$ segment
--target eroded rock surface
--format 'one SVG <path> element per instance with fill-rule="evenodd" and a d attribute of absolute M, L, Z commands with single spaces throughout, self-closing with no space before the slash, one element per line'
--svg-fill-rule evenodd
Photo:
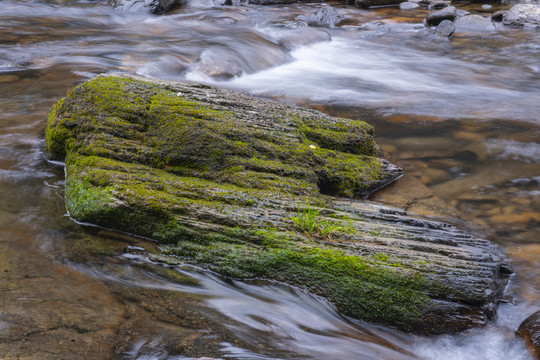
<path fill-rule="evenodd" d="M 484 324 L 495 313 L 495 306 L 502 293 L 508 268 L 495 246 L 444 223 L 414 218 L 399 210 L 351 200 L 336 200 L 328 195 L 353 198 L 362 197 L 401 176 L 402 170 L 380 158 L 380 152 L 372 137 L 372 128 L 361 121 L 331 117 L 318 112 L 252 98 L 237 92 L 212 88 L 204 85 L 145 81 L 134 77 L 102 76 L 77 87 L 51 109 L 46 135 L 46 152 L 50 158 L 66 162 L 66 206 L 74 219 L 152 238 L 160 242 L 160 253 L 152 259 L 173 263 L 191 263 L 237 278 L 265 278 L 287 282 L 328 298 L 345 314 L 408 331 L 426 334 L 457 331 Z"/>

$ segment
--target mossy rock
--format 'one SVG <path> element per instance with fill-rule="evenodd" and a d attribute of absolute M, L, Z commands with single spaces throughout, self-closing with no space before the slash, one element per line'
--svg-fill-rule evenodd
<path fill-rule="evenodd" d="M 395 215 L 385 215 L 363 203 L 339 204 L 331 196 L 361 198 L 394 180 L 402 174 L 401 170 L 380 157 L 371 126 L 361 121 L 331 117 L 322 113 L 249 97 L 241 93 L 201 85 L 154 81 L 129 76 L 100 76 L 78 86 L 51 109 L 45 137 L 48 158 L 66 163 L 66 206 L 73 219 L 156 239 L 160 244 L 160 253 L 152 259 L 174 263 L 191 263 L 236 278 L 262 278 L 287 282 L 328 298 L 345 314 L 408 331 L 431 333 L 462 330 L 486 320 L 501 293 L 501 258 L 489 243 L 466 235 L 447 225 Z M 298 227 L 298 220 L 310 212 L 314 215 L 314 230 Z"/>

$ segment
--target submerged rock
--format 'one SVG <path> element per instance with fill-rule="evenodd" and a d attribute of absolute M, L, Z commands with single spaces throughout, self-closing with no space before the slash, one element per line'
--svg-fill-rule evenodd
<path fill-rule="evenodd" d="M 509 26 L 521 27 L 522 26 L 527 27 L 531 27 L 540 28 L 540 8 L 533 4 L 517 4 L 503 14 L 503 24 Z"/>
<path fill-rule="evenodd" d="M 540 359 L 540 311 L 537 311 L 522 322 L 517 331 L 517 334 L 524 339 L 529 349 L 535 357 L 536 359 Z"/>
<path fill-rule="evenodd" d="M 278 43 L 286 49 L 289 50 L 293 50 L 300 47 L 305 46 L 319 42 L 331 40 L 331 35 L 327 31 L 323 29 L 309 28 L 301 28 L 297 29 L 292 29 L 282 33 L 277 38 Z"/>
<path fill-rule="evenodd" d="M 484 324 L 494 313 L 494 308 L 504 288 L 506 265 L 497 248 L 487 241 L 475 238 L 447 224 L 415 218 L 400 210 L 352 200 L 337 200 L 329 196 L 362 197 L 401 176 L 402 170 L 380 158 L 380 152 L 374 141 L 372 128 L 362 121 L 331 117 L 322 113 L 249 97 L 241 93 L 201 85 L 156 81 L 148 82 L 136 77 L 100 76 L 77 87 L 54 106 L 50 113 L 45 139 L 48 158 L 66 162 L 66 206 L 71 216 L 79 221 L 153 238 L 161 244 L 151 259 L 173 263 L 192 263 L 235 278 L 262 278 L 283 281 L 326 297 L 344 313 L 365 320 L 423 334 L 459 331 Z"/>

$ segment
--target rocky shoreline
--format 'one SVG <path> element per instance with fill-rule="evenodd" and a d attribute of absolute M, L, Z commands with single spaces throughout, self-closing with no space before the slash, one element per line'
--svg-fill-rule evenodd
<path fill-rule="evenodd" d="M 368 321 L 422 334 L 454 332 L 485 324 L 494 315 L 511 269 L 495 246 L 446 224 L 412 217 L 400 210 L 344 198 L 360 198 L 401 176 L 402 170 L 380 158 L 380 152 L 373 140 L 371 127 L 363 122 L 331 117 L 318 112 L 253 98 L 237 92 L 200 85 L 149 80 L 122 75 L 98 77 L 77 87 L 55 105 L 50 114 L 46 135 L 46 152 L 52 160 L 66 161 L 66 204 L 71 216 L 77 220 L 153 238 L 160 243 L 159 251 L 150 255 L 152 259 L 174 264 L 195 264 L 239 279 L 262 278 L 283 281 L 328 298 L 344 313 Z"/>

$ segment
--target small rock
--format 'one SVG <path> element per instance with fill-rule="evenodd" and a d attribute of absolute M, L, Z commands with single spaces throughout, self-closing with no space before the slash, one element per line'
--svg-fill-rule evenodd
<path fill-rule="evenodd" d="M 415 9 L 421 6 L 418 3 L 414 2 L 402 2 L 404 3 L 400 3 L 399 8 L 402 10 L 410 10 Z"/>
<path fill-rule="evenodd" d="M 490 19 L 483 17 L 479 15 L 470 15 L 468 16 L 458 17 L 455 21 L 456 32 L 491 32 L 495 31 L 495 27 Z"/>
<path fill-rule="evenodd" d="M 433 1 L 429 3 L 428 8 L 430 10 L 439 10 L 449 6 L 449 3 L 445 1 Z"/>
<path fill-rule="evenodd" d="M 540 359 L 540 311 L 537 311 L 526 319 L 519 327 L 516 333 L 525 340 L 526 344 L 529 349 L 537 359 Z"/>
<path fill-rule="evenodd" d="M 484 4 L 480 7 L 483 9 L 491 9 L 492 7 L 493 6 L 488 4 Z"/>
<path fill-rule="evenodd" d="M 540 9 L 536 5 L 530 4 L 518 4 L 514 6 L 503 15 L 503 24 L 507 26 L 520 26 L 540 28 Z"/>
<path fill-rule="evenodd" d="M 333 7 L 323 4 L 319 10 L 314 13 L 309 15 L 306 20 L 307 20 L 308 25 L 314 26 L 325 27 L 333 28 L 341 19 L 341 17 Z"/>
<path fill-rule="evenodd" d="M 448 20 L 453 21 L 456 17 L 456 8 L 452 6 L 449 6 L 435 12 L 429 14 L 426 19 L 428 25 L 431 26 L 436 26 L 440 24 L 443 20 Z"/>
<path fill-rule="evenodd" d="M 493 13 L 491 17 L 492 21 L 498 22 L 502 22 L 503 20 L 504 14 L 507 12 L 505 11 L 499 11 L 497 12 Z"/>
<path fill-rule="evenodd" d="M 448 20 L 444 20 L 440 22 L 435 31 L 435 36 L 439 38 L 450 38 L 453 34 L 455 31 L 455 26 L 452 21 Z"/>

